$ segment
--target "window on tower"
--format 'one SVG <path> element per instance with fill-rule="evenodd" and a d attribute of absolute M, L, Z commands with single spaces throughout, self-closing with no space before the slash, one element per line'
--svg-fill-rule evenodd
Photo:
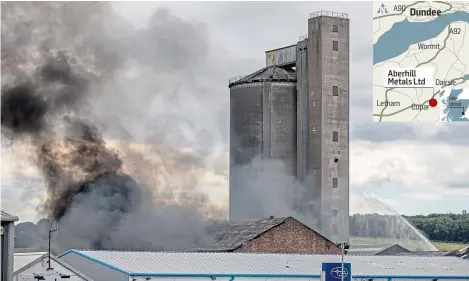
<path fill-rule="evenodd" d="M 333 51 L 338 51 L 338 41 L 333 41 Z"/>
<path fill-rule="evenodd" d="M 338 210 L 337 209 L 333 209 L 332 212 L 333 218 L 337 218 L 338 216 Z"/>
<path fill-rule="evenodd" d="M 338 86 L 333 86 L 333 96 L 338 96 Z"/>
<path fill-rule="evenodd" d="M 333 188 L 338 188 L 338 178 L 332 178 L 332 184 Z"/>
<path fill-rule="evenodd" d="M 338 142 L 338 132 L 337 131 L 333 131 L 333 133 L 332 138 L 333 142 Z"/>
<path fill-rule="evenodd" d="M 338 25 L 333 25 L 332 28 L 332 32 L 338 32 Z"/>

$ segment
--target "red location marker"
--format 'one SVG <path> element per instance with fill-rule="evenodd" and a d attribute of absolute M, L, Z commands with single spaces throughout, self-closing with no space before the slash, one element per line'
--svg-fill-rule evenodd
<path fill-rule="evenodd" d="M 432 97 L 429 101 L 429 106 L 432 107 L 436 107 L 438 103 L 437 99 L 433 98 Z"/>

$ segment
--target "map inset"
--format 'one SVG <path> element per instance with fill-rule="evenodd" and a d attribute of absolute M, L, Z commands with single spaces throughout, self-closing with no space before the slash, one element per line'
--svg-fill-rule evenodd
<path fill-rule="evenodd" d="M 377 122 L 450 122 L 469 121 L 469 1 L 448 1 L 426 2 L 422 1 L 408 2 L 385 2 L 374 2 L 373 21 L 373 120 Z"/>

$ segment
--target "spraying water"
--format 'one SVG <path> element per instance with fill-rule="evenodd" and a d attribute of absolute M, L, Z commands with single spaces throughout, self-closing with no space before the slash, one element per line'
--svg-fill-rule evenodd
<path fill-rule="evenodd" d="M 360 209 L 357 213 L 365 213 L 364 209 L 373 211 L 372 215 L 368 214 L 365 216 L 359 214 L 355 214 L 353 219 L 356 220 L 356 224 L 361 226 L 355 231 L 359 233 L 352 233 L 352 236 L 367 237 L 374 237 L 372 238 L 357 238 L 352 241 L 353 244 L 398 244 L 412 251 L 439 251 L 428 239 L 407 220 L 394 209 L 375 197 L 367 195 L 363 195 L 360 199 Z"/>

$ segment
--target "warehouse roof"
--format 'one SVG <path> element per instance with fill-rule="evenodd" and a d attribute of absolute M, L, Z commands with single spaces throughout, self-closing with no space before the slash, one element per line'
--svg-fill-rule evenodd
<path fill-rule="evenodd" d="M 2 210 L 1 211 L 1 221 L 5 221 L 10 222 L 18 221 L 20 219 L 16 216 L 14 216 Z"/>
<path fill-rule="evenodd" d="M 449 251 L 436 251 L 418 252 L 400 253 L 397 255 L 404 256 L 454 256 L 468 259 L 469 255 L 469 246 L 459 250 Z"/>
<path fill-rule="evenodd" d="M 411 256 L 428 257 L 432 257 L 451 256 L 457 256 L 455 251 L 428 251 L 426 252 L 415 252 L 399 253 L 395 255 L 402 256 Z"/>
<path fill-rule="evenodd" d="M 14 253 L 14 275 L 17 275 L 27 269 L 34 265 L 38 262 L 44 259 L 48 258 L 48 252 L 37 252 L 33 253 Z M 75 274 L 77 276 L 84 280 L 91 281 L 91 279 L 68 264 L 62 260 L 52 255 L 51 254 L 50 259 L 59 264 Z"/>
<path fill-rule="evenodd" d="M 332 255 L 305 255 L 271 254 L 223 253 L 184 253 L 150 252 L 98 251 L 85 251 L 71 250 L 59 256 L 76 255 L 92 260 L 131 276 L 237 276 L 268 277 L 274 275 L 280 277 L 319 277 L 323 262 L 340 262 L 341 257 Z M 420 277 L 439 278 L 452 278 L 469 279 L 469 261 L 454 257 L 419 257 L 385 256 L 345 256 L 345 262 L 352 262 L 352 277 L 357 278 L 401 277 L 406 278 Z"/>
<path fill-rule="evenodd" d="M 394 244 L 380 250 L 373 254 L 376 255 L 396 255 L 405 253 L 409 253 L 410 251 L 404 247 L 398 244 Z"/>
<path fill-rule="evenodd" d="M 48 253 L 46 252 L 30 252 L 28 253 L 14 253 L 14 270 L 15 272 L 20 269 L 27 265 L 46 254 Z"/>

